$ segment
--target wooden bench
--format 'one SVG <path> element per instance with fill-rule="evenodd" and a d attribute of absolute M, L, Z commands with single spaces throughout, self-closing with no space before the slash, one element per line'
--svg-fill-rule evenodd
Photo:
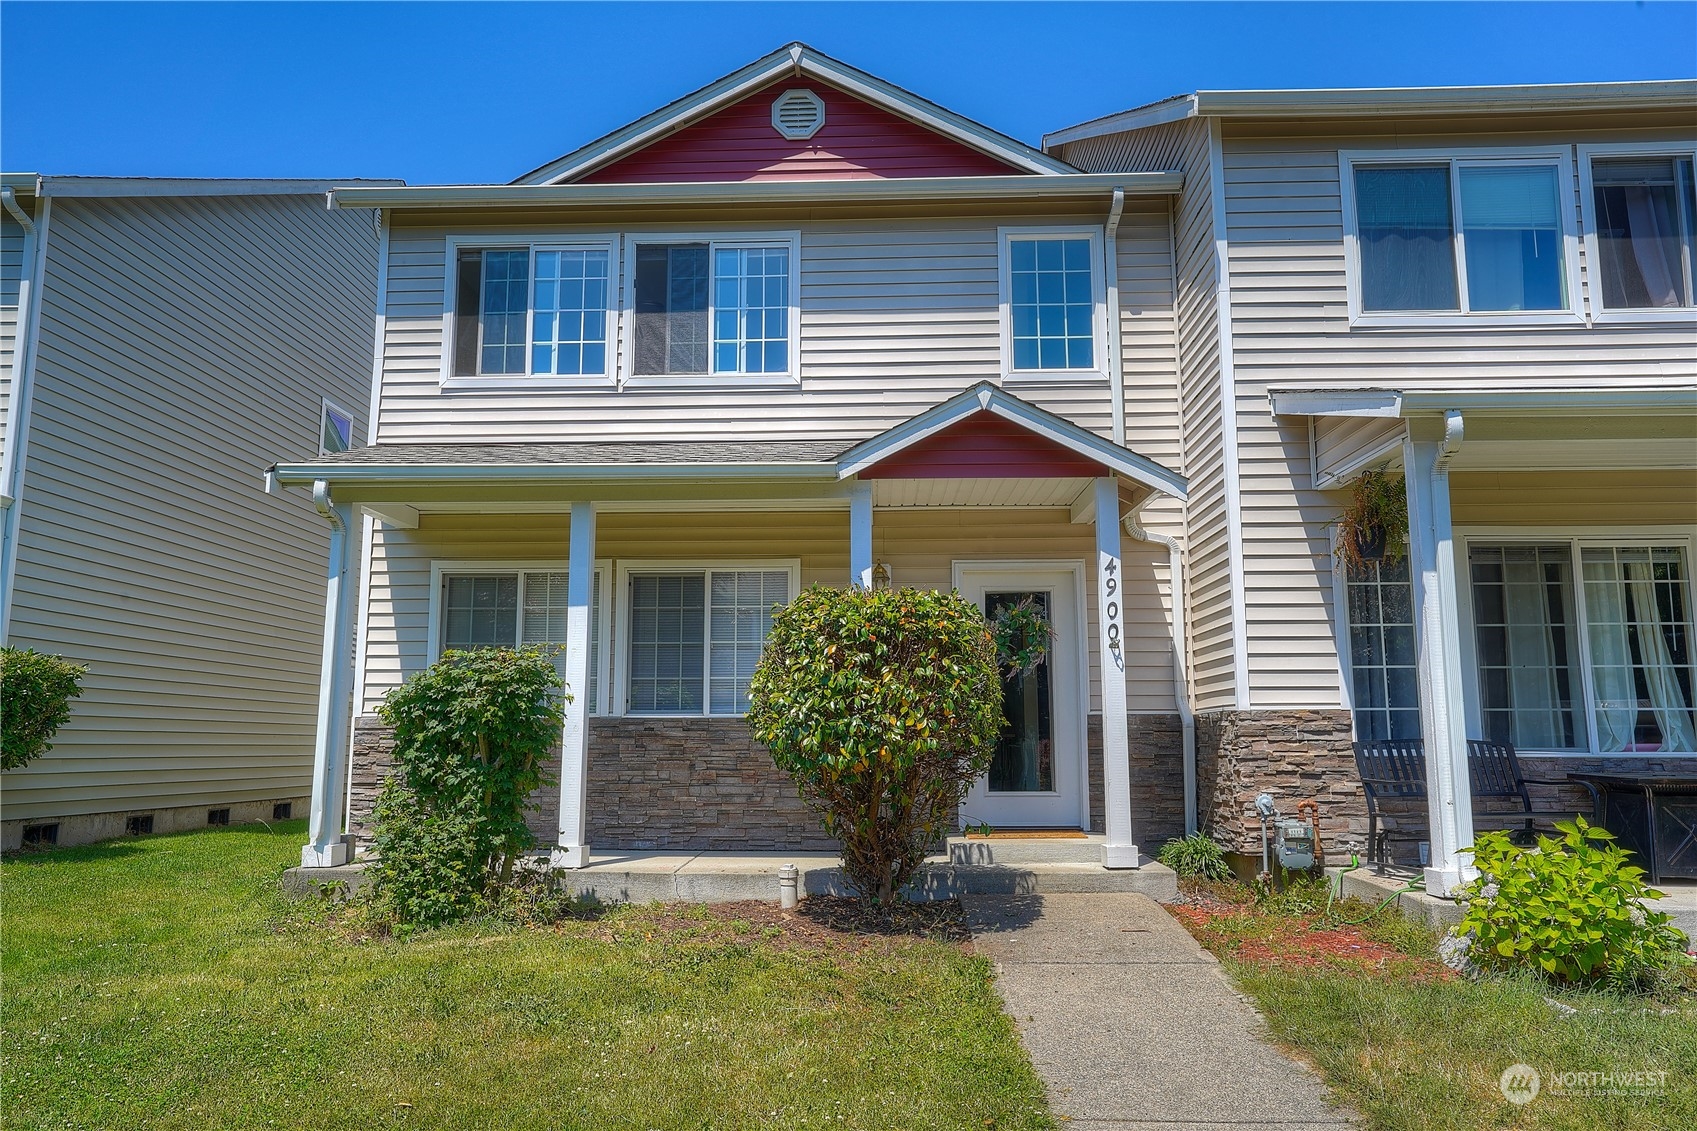
<path fill-rule="evenodd" d="M 1592 798 L 1592 820 L 1600 819 L 1598 790 L 1590 783 L 1581 779 L 1549 780 L 1525 778 L 1512 745 L 1470 739 L 1467 744 L 1471 794 L 1474 802 L 1518 804 L 1515 810 L 1490 809 L 1475 813 L 1475 826 L 1496 824 L 1502 827 L 1520 826 L 1513 835 L 1518 843 L 1531 843 L 1535 833 L 1534 822 L 1537 817 L 1572 816 L 1571 810 L 1535 807 L 1527 786 L 1538 785 L 1584 788 Z M 1353 744 L 1357 767 L 1363 786 L 1369 817 L 1369 858 L 1377 866 L 1386 863 L 1389 836 L 1397 828 L 1396 817 L 1380 812 L 1384 800 L 1424 804 L 1427 798 L 1426 757 L 1421 739 Z"/>

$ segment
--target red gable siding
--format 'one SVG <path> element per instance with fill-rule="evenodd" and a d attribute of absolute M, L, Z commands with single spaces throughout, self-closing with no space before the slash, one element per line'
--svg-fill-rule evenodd
<path fill-rule="evenodd" d="M 1013 478 L 1099 478 L 1112 473 L 1102 465 L 994 413 L 980 411 L 858 473 L 862 479 Z"/>
<path fill-rule="evenodd" d="M 861 100 L 804 76 L 776 82 L 672 135 L 578 179 L 582 183 L 630 183 L 881 178 L 994 175 L 1025 172 Z M 798 141 L 783 138 L 771 124 L 771 102 L 783 92 L 795 88 L 811 89 L 825 104 L 825 125 L 812 138 Z"/>

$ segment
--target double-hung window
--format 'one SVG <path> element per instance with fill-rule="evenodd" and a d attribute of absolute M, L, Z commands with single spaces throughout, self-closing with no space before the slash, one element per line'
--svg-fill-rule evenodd
<path fill-rule="evenodd" d="M 633 570 L 628 576 L 627 710 L 633 714 L 686 714 L 737 715 L 747 710 L 749 681 L 771 625 L 773 608 L 791 600 L 793 571 L 790 567 L 748 567 L 695 569 L 663 568 Z"/>
<path fill-rule="evenodd" d="M 1570 246 L 1571 173 L 1565 156 L 1530 154 L 1463 156 L 1344 154 L 1342 162 L 1347 230 L 1352 248 L 1351 302 L 1355 315 L 1383 320 L 1436 315 L 1560 316 L 1574 312 L 1574 252 Z"/>
<path fill-rule="evenodd" d="M 716 376 L 786 378 L 796 374 L 796 300 L 797 238 L 789 236 L 772 239 L 698 239 L 659 237 L 633 237 L 628 241 L 631 372 L 632 377 Z"/>
<path fill-rule="evenodd" d="M 611 303 L 615 266 L 611 241 L 593 241 L 582 243 L 533 243 L 509 246 L 456 246 L 451 376 L 464 378 L 503 377 L 604 378 L 611 377 Z"/>
<path fill-rule="evenodd" d="M 1006 228 L 1001 231 L 1001 301 L 1003 309 L 1004 371 L 1010 375 L 1091 376 L 1103 372 L 1105 316 L 1101 314 L 1105 304 L 1100 233 L 1092 230 Z"/>
<path fill-rule="evenodd" d="M 438 650 L 467 650 L 481 648 L 538 646 L 551 651 L 554 663 L 564 679 L 567 614 L 567 572 L 562 569 L 511 569 L 473 565 L 450 565 L 439 569 L 437 598 Z M 571 695 L 585 694 L 590 713 L 598 712 L 600 639 L 600 570 L 596 571 L 592 587 L 587 688 L 568 688 Z"/>
<path fill-rule="evenodd" d="M 1586 197 L 1591 303 L 1597 312 L 1672 312 L 1689 317 L 1694 304 L 1694 231 L 1697 227 L 1697 191 L 1694 187 L 1694 164 L 1697 148 L 1688 143 L 1682 146 L 1627 149 L 1621 146 L 1581 147 L 1581 162 L 1590 184 Z"/>

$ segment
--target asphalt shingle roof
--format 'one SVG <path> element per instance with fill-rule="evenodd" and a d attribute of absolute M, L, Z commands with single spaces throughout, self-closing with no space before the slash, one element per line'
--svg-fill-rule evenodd
<path fill-rule="evenodd" d="M 304 466 L 400 465 L 405 466 L 459 465 L 614 466 L 669 464 L 710 465 L 831 463 L 851 444 L 843 441 L 724 441 L 631 441 L 529 444 L 388 444 L 357 448 L 304 462 Z"/>

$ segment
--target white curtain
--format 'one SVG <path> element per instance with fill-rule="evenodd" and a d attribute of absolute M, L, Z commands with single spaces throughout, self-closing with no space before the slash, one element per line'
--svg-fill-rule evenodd
<path fill-rule="evenodd" d="M 1611 556 L 1607 561 L 1593 561 L 1588 550 L 1584 566 L 1590 650 L 1596 697 L 1594 708 L 1601 752 L 1623 751 L 1633 743 L 1638 706 L 1634 683 L 1623 587 Z"/>
<path fill-rule="evenodd" d="M 1651 562 L 1625 563 L 1626 582 L 1631 594 L 1635 615 L 1634 619 L 1651 709 L 1662 735 L 1662 750 L 1687 752 L 1697 750 L 1697 737 L 1694 733 L 1691 708 L 1675 675 L 1673 663 L 1667 645 L 1664 624 L 1656 597 Z"/>
<path fill-rule="evenodd" d="M 1653 307 L 1675 307 L 1680 305 L 1680 295 L 1674 279 L 1674 267 L 1667 259 L 1667 236 L 1660 211 L 1647 188 L 1630 186 L 1624 192 L 1631 234 L 1630 244 Z"/>

